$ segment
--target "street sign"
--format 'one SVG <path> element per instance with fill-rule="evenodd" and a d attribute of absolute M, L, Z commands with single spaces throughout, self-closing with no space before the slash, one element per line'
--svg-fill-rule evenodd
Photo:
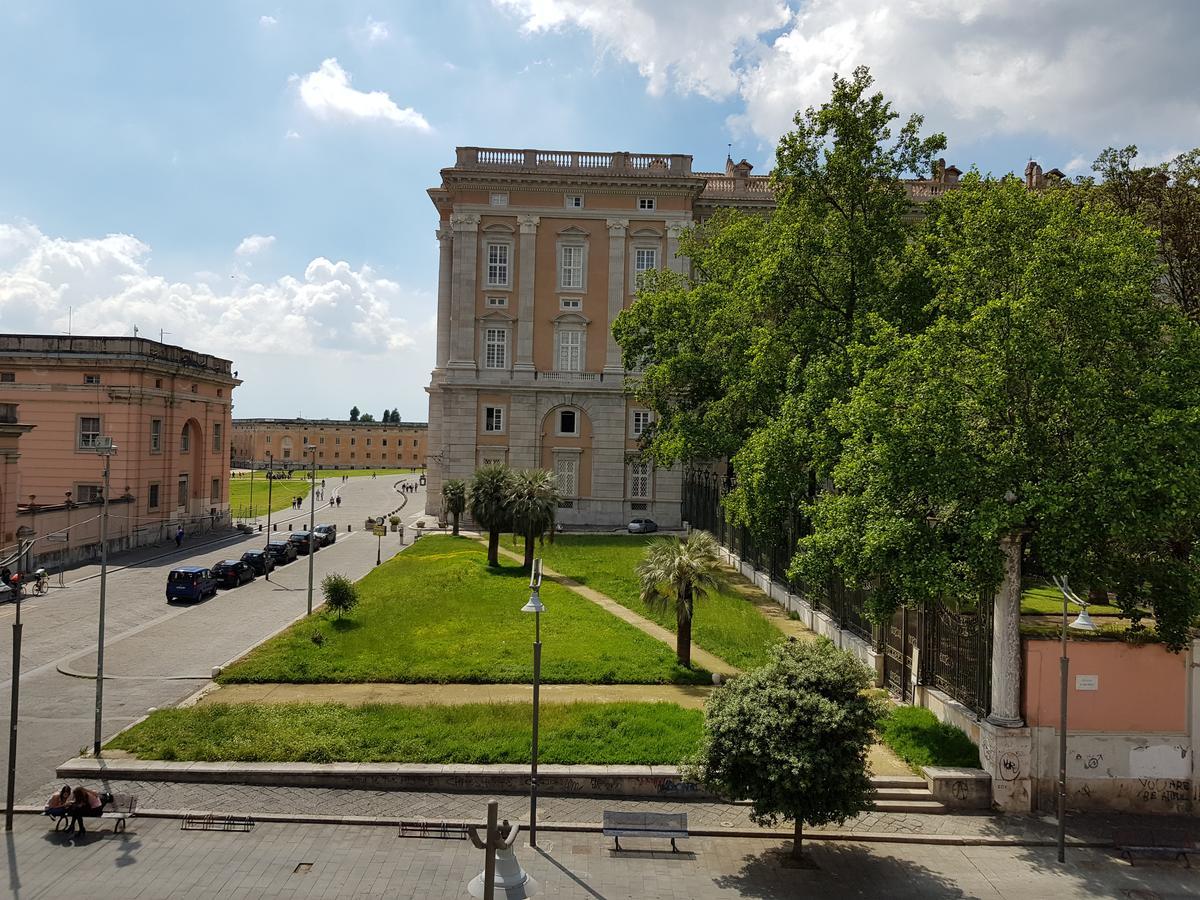
<path fill-rule="evenodd" d="M 373 528 L 373 535 L 379 537 L 385 536 L 387 532 L 387 529 L 385 525 L 375 525 Z"/>

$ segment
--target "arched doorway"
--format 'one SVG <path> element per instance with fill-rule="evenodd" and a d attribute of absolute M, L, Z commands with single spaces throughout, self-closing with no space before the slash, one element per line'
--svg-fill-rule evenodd
<path fill-rule="evenodd" d="M 194 515 L 205 511 L 201 502 L 207 495 L 206 479 L 207 471 L 205 461 L 203 429 L 196 418 L 189 418 L 182 426 L 179 437 L 179 463 L 177 479 L 177 506 L 186 515 Z"/>

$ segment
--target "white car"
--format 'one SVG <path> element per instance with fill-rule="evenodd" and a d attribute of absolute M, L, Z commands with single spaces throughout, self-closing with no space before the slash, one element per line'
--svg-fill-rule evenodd
<path fill-rule="evenodd" d="M 630 534 L 644 534 L 658 531 L 658 526 L 653 520 L 646 518 L 635 518 L 628 523 L 627 529 Z"/>

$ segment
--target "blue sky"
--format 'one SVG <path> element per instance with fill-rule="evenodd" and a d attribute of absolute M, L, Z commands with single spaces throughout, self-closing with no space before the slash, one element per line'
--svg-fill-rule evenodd
<path fill-rule="evenodd" d="M 764 173 L 795 108 L 823 99 L 832 73 L 868 63 L 904 112 L 918 111 L 949 138 L 948 160 L 996 172 L 1021 169 L 1029 157 L 1080 173 L 1106 144 L 1137 142 L 1151 162 L 1200 144 L 1197 80 L 1198 3 L 1070 0 L 1040 4 L 1037 17 L 1015 0 L 841 0 L 712 2 L 664 0 L 486 0 L 431 3 L 154 2 L 114 3 L 3 0 L 0 17 L 0 322 L 0 330 L 66 332 L 69 314 L 74 332 L 169 334 L 167 340 L 230 357 L 246 382 L 235 395 L 236 415 L 342 416 L 355 403 L 369 412 L 397 406 L 406 419 L 424 419 L 432 345 L 437 253 L 434 210 L 425 195 L 458 144 L 693 153 L 697 169 L 720 168 L 728 143 Z M 305 372 L 319 376 L 310 391 L 299 386 Z"/>

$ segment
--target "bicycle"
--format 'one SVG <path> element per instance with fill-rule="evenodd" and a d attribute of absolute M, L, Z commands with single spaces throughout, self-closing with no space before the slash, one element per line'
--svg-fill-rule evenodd
<path fill-rule="evenodd" d="M 39 569 L 35 574 L 35 579 L 32 588 L 32 594 L 35 596 L 42 596 L 48 593 L 48 575 L 44 569 Z"/>

